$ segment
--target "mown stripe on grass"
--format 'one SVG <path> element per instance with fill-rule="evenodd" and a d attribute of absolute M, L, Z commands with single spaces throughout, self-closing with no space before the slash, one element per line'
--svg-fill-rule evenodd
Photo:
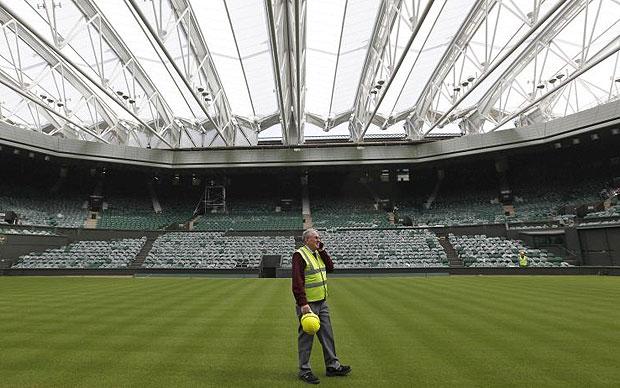
<path fill-rule="evenodd" d="M 290 386 L 296 384 L 296 320 L 289 279 L 127 279 L 105 278 L 0 278 L 1 386 L 231 386 Z M 616 307 L 620 294 L 619 278 L 603 277 L 482 277 L 374 278 L 330 278 L 330 305 L 338 352 L 344 362 L 353 364 L 354 372 L 344 379 L 321 378 L 323 386 L 611 386 L 620 379 L 617 363 L 620 335 L 620 310 Z M 321 347 L 316 343 L 312 359 L 316 374 L 323 375 Z"/>

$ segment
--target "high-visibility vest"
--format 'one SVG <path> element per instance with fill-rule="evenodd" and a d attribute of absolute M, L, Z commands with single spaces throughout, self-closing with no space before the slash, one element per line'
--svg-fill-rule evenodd
<path fill-rule="evenodd" d="M 305 279 L 305 290 L 307 301 L 310 302 L 319 301 L 327 298 L 327 277 L 325 265 L 319 254 L 315 256 L 313 252 L 305 246 L 303 246 L 297 250 L 300 254 L 306 264 L 304 273 Z"/>
<path fill-rule="evenodd" d="M 528 261 L 528 260 L 527 256 L 523 255 L 524 256 L 519 255 L 519 263 L 520 267 L 527 267 Z"/>

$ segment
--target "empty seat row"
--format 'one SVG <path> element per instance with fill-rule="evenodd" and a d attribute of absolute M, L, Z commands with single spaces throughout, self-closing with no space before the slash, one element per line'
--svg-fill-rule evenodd
<path fill-rule="evenodd" d="M 523 250 L 528 258 L 528 266 L 533 267 L 546 267 L 569 266 L 561 258 L 554 255 L 543 249 L 534 249 L 527 247 L 521 240 L 509 240 L 502 237 L 489 237 L 483 234 L 479 235 L 465 235 L 457 236 L 451 233 L 447 237 L 465 266 L 474 267 L 516 267 L 519 265 L 518 258 L 519 251 Z"/>
<path fill-rule="evenodd" d="M 31 269 L 86 269 L 84 268 L 95 269 L 126 268 L 133 261 L 142 248 L 147 239 L 145 236 L 139 239 L 124 239 L 100 241 L 79 241 L 60 248 L 49 249 L 41 253 L 32 253 L 21 256 L 12 268 Z"/>

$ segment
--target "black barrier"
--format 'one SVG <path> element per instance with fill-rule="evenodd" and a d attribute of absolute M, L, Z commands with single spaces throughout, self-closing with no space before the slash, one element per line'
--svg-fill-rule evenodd
<path fill-rule="evenodd" d="M 362 277 L 375 276 L 405 276 L 417 274 L 427 275 L 529 275 L 599 275 L 620 276 L 620 266 L 576 266 L 574 267 L 544 267 L 520 268 L 516 267 L 504 268 L 473 268 L 467 267 L 459 268 L 439 267 L 415 268 L 401 269 L 397 268 L 369 269 L 337 269 L 329 276 L 358 276 Z M 234 269 L 143 269 L 21 269 L 10 268 L 0 270 L 1 274 L 5 276 L 147 276 L 206 276 L 239 278 L 244 277 L 259 277 L 259 269 L 248 269 L 244 270 Z M 282 278 L 291 277 L 291 270 L 279 268 L 276 272 L 276 277 Z"/>

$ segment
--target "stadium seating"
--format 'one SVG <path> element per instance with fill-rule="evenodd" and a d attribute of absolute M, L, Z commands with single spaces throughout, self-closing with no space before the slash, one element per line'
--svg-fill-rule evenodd
<path fill-rule="evenodd" d="M 515 240 L 509 240 L 498 237 L 487 237 L 485 234 L 469 236 L 468 235 L 456 236 L 450 232 L 449 240 L 452 245 L 465 266 L 472 267 L 518 267 L 518 254 L 520 250 L 524 250 L 529 259 L 529 267 L 546 267 L 569 266 L 560 258 L 554 256 L 545 250 L 528 248 L 521 241 Z"/>
<path fill-rule="evenodd" d="M 175 223 L 182 223 L 188 220 L 192 214 L 191 205 L 188 204 L 184 207 L 179 207 L 163 208 L 161 213 L 156 213 L 153 209 L 152 203 L 149 199 L 145 198 L 140 199 L 120 196 L 116 196 L 107 200 L 108 208 L 102 211 L 97 227 L 104 229 L 150 230 L 158 230 Z"/>
<path fill-rule="evenodd" d="M 8 234 L 31 235 L 55 235 L 54 231 L 42 229 L 36 230 L 38 229 L 31 229 L 23 227 L 17 226 L 2 226 L 0 229 L 0 234 Z"/>
<path fill-rule="evenodd" d="M 0 209 L 7 210 L 11 210 L 17 213 L 21 224 L 26 225 L 52 226 L 69 227 L 82 227 L 87 216 L 88 212 L 86 205 L 86 197 L 82 198 L 77 194 L 59 194 L 55 195 L 25 188 L 2 186 L 0 193 Z"/>
<path fill-rule="evenodd" d="M 335 229 L 322 232 L 322 238 L 333 260 L 337 262 L 339 268 L 405 268 L 428 267 L 444 267 L 448 265 L 447 255 L 441 246 L 435 234 L 425 229 L 397 229 L 375 230 L 339 230 Z M 290 266 L 290 257 L 286 257 L 283 266 Z"/>
<path fill-rule="evenodd" d="M 606 177 L 589 166 L 576 166 L 572 169 L 570 174 L 566 174 L 564 170 L 557 171 L 551 168 L 547 170 L 540 170 L 538 174 L 533 175 L 526 171 L 519 171 L 515 173 L 515 182 L 513 187 L 515 215 L 507 218 L 508 222 L 539 221 L 560 219 L 562 217 L 558 211 L 562 207 L 575 207 L 585 204 L 600 202 L 599 194 L 602 188 L 606 187 Z"/>
<path fill-rule="evenodd" d="M 132 261 L 139 252 L 147 239 L 145 236 L 139 239 L 125 239 L 105 241 L 79 241 L 60 248 L 50 249 L 38 254 L 33 253 L 21 256 L 13 268 L 30 269 L 45 269 L 49 268 L 58 269 L 95 269 L 118 268 L 127 268 Z"/>
<path fill-rule="evenodd" d="M 143 265 L 146 268 L 220 269 L 249 268 L 258 268 L 263 255 L 270 254 L 274 255 L 291 256 L 294 250 L 294 238 L 289 236 L 225 236 L 223 232 L 212 232 L 172 232 L 161 236 L 156 240 Z"/>
<path fill-rule="evenodd" d="M 375 210 L 372 201 L 368 199 L 364 201 L 348 199 L 324 198 L 318 198 L 310 201 L 311 205 L 313 223 L 315 228 L 383 228 L 394 227 L 388 221 L 388 216 L 386 212 L 382 210 Z"/>
<path fill-rule="evenodd" d="M 205 214 L 200 217 L 194 226 L 194 230 L 201 231 L 249 230 L 297 230 L 302 228 L 302 220 L 301 209 L 299 205 L 295 206 L 290 210 L 285 212 L 276 212 L 275 200 L 266 200 L 256 199 L 254 200 L 232 200 L 227 203 L 228 212 L 224 214 L 210 213 Z"/>
<path fill-rule="evenodd" d="M 403 201 L 398 204 L 399 210 L 398 212 L 401 217 L 405 215 L 411 217 L 414 225 L 423 226 L 445 226 L 500 223 L 504 223 L 503 208 L 497 201 L 493 201 L 497 196 L 496 192 L 480 190 L 460 193 L 447 193 L 439 195 L 428 210 L 412 206 L 410 202 Z"/>
<path fill-rule="evenodd" d="M 591 219 L 601 218 L 612 217 L 620 217 L 620 205 L 615 205 L 603 211 L 591 213 L 588 214 L 584 217 L 586 220 Z"/>

